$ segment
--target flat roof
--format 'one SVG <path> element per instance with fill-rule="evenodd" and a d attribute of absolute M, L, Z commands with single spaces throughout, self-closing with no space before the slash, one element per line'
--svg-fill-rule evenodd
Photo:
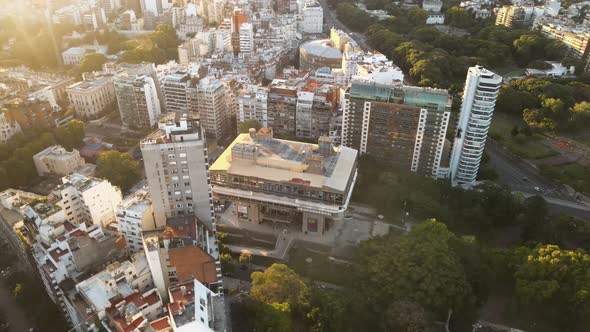
<path fill-rule="evenodd" d="M 252 177 L 278 182 L 289 182 L 344 193 L 350 178 L 354 175 L 354 167 L 358 152 L 354 149 L 342 146 L 338 147 L 332 147 L 333 151 L 331 155 L 321 156 L 319 152 L 319 145 L 271 138 L 254 141 L 249 134 L 240 134 L 226 149 L 210 168 L 211 171 L 224 171 L 230 174 Z M 236 146 L 245 150 L 255 147 L 256 161 L 237 159 L 232 158 L 232 151 Z M 308 159 L 323 157 L 323 175 L 316 172 L 310 172 Z"/>

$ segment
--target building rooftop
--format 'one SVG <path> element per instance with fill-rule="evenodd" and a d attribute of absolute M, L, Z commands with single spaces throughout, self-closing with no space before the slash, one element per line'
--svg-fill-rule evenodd
<path fill-rule="evenodd" d="M 305 43 L 301 45 L 300 50 L 317 57 L 327 58 L 338 59 L 342 58 L 342 54 L 340 50 L 334 46 L 334 43 L 329 39 L 324 39 L 320 40 L 315 40 Z"/>
<path fill-rule="evenodd" d="M 55 159 L 66 159 L 70 158 L 71 155 L 75 155 L 77 151 L 75 151 L 75 149 L 71 151 L 67 151 L 66 149 L 61 146 L 57 145 L 53 145 L 41 151 L 40 152 L 33 156 L 33 158 L 37 158 L 50 156 Z"/>
<path fill-rule="evenodd" d="M 441 111 L 445 111 L 451 107 L 452 99 L 447 90 L 421 87 L 407 86 L 387 84 L 382 84 L 360 80 L 353 80 L 349 92 L 351 97 L 362 99 L 369 99 L 377 101 L 402 104 L 411 106 L 424 107 L 424 106 Z"/>
<path fill-rule="evenodd" d="M 123 209 L 135 212 L 141 213 L 151 206 L 151 200 L 150 198 L 148 188 L 141 188 L 133 193 L 125 197 L 119 205 L 119 209 Z"/>
<path fill-rule="evenodd" d="M 94 89 L 98 88 L 108 83 L 112 80 L 112 75 L 106 75 L 99 78 L 92 80 L 78 82 L 71 85 L 67 87 L 68 92 L 69 91 L 84 92 Z"/>
<path fill-rule="evenodd" d="M 112 299 L 119 296 L 124 298 L 133 295 L 135 291 L 132 288 L 125 277 L 125 272 L 130 270 L 135 271 L 136 275 L 141 275 L 145 273 L 149 273 L 149 267 L 145 255 L 140 254 L 133 256 L 137 259 L 133 261 L 126 261 L 122 263 L 117 262 L 110 265 L 104 270 L 85 280 L 77 284 L 76 287 L 91 307 L 95 310 L 102 310 L 108 308 L 111 304 Z"/>
<path fill-rule="evenodd" d="M 86 176 L 81 174 L 74 173 L 63 177 L 62 180 L 63 184 L 70 184 L 74 186 L 78 191 L 83 192 L 97 185 L 106 180 L 101 179 L 93 177 Z"/>
<path fill-rule="evenodd" d="M 210 168 L 210 171 L 223 171 L 232 174 L 269 180 L 279 182 L 289 182 L 344 193 L 350 178 L 354 175 L 357 155 L 357 151 L 347 147 L 333 147 L 330 141 L 326 138 L 320 138 L 320 145 L 278 139 L 272 138 L 272 129 L 262 128 L 258 133 L 240 134 L 223 153 Z"/>
<path fill-rule="evenodd" d="M 148 135 L 141 141 L 141 145 L 164 144 L 179 141 L 193 141 L 202 139 L 200 124 L 200 120 L 197 114 L 183 114 L 176 112 L 168 112 L 159 120 L 158 129 Z"/>
<path fill-rule="evenodd" d="M 168 251 L 170 261 L 170 265 L 176 268 L 177 277 L 180 282 L 196 279 L 203 284 L 209 284 L 218 282 L 215 261 L 215 259 L 197 246 L 187 246 L 189 247 L 177 248 L 173 248 Z"/>

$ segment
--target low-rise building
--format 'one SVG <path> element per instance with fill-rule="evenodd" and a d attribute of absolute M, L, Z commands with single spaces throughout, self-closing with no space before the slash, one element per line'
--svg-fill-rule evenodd
<path fill-rule="evenodd" d="M 170 288 L 169 293 L 170 302 L 168 305 L 169 318 L 174 332 L 211 332 L 224 330 L 225 316 L 222 309 L 223 303 L 223 296 L 215 293 L 198 281 L 194 279 Z"/>
<path fill-rule="evenodd" d="M 168 219 L 168 225 L 162 229 L 143 232 L 143 241 L 144 249 L 153 277 L 155 286 L 164 298 L 167 288 L 194 279 L 200 282 L 216 292 L 221 292 L 221 270 L 218 258 L 219 254 L 214 235 L 202 224 L 196 222 L 195 217 Z"/>
<path fill-rule="evenodd" d="M 117 207 L 116 215 L 118 231 L 124 236 L 128 247 L 131 252 L 143 251 L 142 231 L 152 230 L 156 228 L 151 201 L 148 190 L 144 188 L 140 188 L 125 198 Z"/>
<path fill-rule="evenodd" d="M 115 213 L 118 205 L 122 200 L 121 190 L 106 180 L 74 173 L 62 178 L 63 184 L 54 191 L 62 199 L 56 204 L 62 208 L 65 214 L 65 219 L 76 224 L 84 223 L 97 225 L 105 228 L 111 223 L 116 222 Z"/>
<path fill-rule="evenodd" d="M 236 215 L 240 222 L 301 225 L 301 230 L 307 234 L 322 234 L 329 219 L 340 218 L 347 208 L 357 175 L 357 151 L 347 147 L 335 148 L 328 137 L 320 137 L 318 145 L 275 139 L 271 128 L 262 128 L 257 132 L 252 128 L 249 134 L 240 134 L 228 147 L 210 168 L 214 196 L 221 201 L 233 201 Z"/>
<path fill-rule="evenodd" d="M 92 53 L 98 53 L 103 55 L 107 55 L 107 47 L 98 45 L 86 45 L 82 46 L 72 47 L 62 52 L 62 57 L 64 65 L 76 65 L 81 63 L 86 55 Z"/>
<path fill-rule="evenodd" d="M 112 75 L 106 75 L 96 79 L 75 83 L 69 86 L 66 90 L 70 103 L 73 107 L 77 115 L 83 118 L 93 119 L 97 117 L 110 108 L 114 108 L 116 101 L 116 97 L 112 79 Z"/>
<path fill-rule="evenodd" d="M 33 159 L 38 175 L 43 176 L 48 174 L 52 174 L 65 176 L 75 172 L 77 169 L 86 164 L 77 149 L 72 149 L 72 151 L 68 151 L 64 148 L 57 145 L 49 147 L 33 156 Z"/>
<path fill-rule="evenodd" d="M 7 118 L 4 112 L 0 112 L 0 144 L 4 144 L 9 140 L 16 134 L 22 132 L 21 128 L 18 122 L 14 120 Z"/>

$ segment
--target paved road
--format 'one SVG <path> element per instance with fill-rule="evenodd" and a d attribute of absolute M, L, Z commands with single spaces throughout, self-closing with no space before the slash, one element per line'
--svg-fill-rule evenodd
<path fill-rule="evenodd" d="M 534 166 L 518 158 L 513 156 L 492 140 L 488 140 L 486 147 L 486 151 L 490 157 L 490 165 L 494 168 L 498 175 L 498 181 L 510 187 L 512 191 L 525 193 L 525 196 L 538 195 L 542 195 L 548 202 L 549 207 L 552 212 L 556 214 L 565 214 L 574 216 L 578 218 L 590 221 L 590 212 L 587 206 L 579 202 L 573 197 L 567 194 L 563 187 L 554 183 L 540 175 L 539 170 Z M 538 192 L 535 187 L 539 188 L 541 192 Z"/>
<path fill-rule="evenodd" d="M 371 49 L 368 44 L 366 35 L 359 33 L 354 32 L 347 27 L 338 20 L 335 13 L 327 4 L 325 0 L 318 0 L 323 8 L 324 18 L 325 23 L 324 24 L 325 31 L 328 32 L 331 27 L 335 27 L 337 29 L 342 30 L 350 35 L 358 44 L 364 51 L 370 51 Z"/>

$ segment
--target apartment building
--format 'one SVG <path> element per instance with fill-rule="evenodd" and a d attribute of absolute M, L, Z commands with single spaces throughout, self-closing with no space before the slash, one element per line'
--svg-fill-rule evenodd
<path fill-rule="evenodd" d="M 243 56 L 250 56 L 255 51 L 254 46 L 254 33 L 253 26 L 250 22 L 245 22 L 240 25 L 239 32 L 239 53 Z"/>
<path fill-rule="evenodd" d="M 521 27 L 519 28 L 530 26 L 535 18 L 536 9 L 533 5 L 517 6 L 512 5 L 508 6 L 503 6 L 497 10 L 495 25 L 501 25 L 510 28 L 517 27 Z"/>
<path fill-rule="evenodd" d="M 48 295 L 58 307 L 74 331 L 80 332 L 85 331 L 93 331 L 96 327 L 97 313 L 82 299 L 74 285 L 87 277 L 89 272 L 114 259 L 121 258 L 124 254 L 123 248 L 119 246 L 117 238 L 106 234 L 96 225 L 86 228 L 85 225 L 75 226 L 66 220 L 60 227 L 56 227 L 54 231 L 61 231 L 61 235 L 55 237 L 55 241 L 47 246 L 36 241 L 32 246 L 32 255 L 42 281 Z M 115 288 L 121 283 L 115 282 L 110 282 Z M 127 274 L 126 277 L 131 277 L 135 274 Z M 108 285 L 108 280 L 103 285 Z"/>
<path fill-rule="evenodd" d="M 295 136 L 296 132 L 296 120 L 298 81 L 275 79 L 269 86 L 267 116 L 269 127 L 273 128 L 274 133 L 279 136 Z"/>
<path fill-rule="evenodd" d="M 0 111 L 0 144 L 4 144 L 9 140 L 16 134 L 22 132 L 20 124 L 16 121 L 7 117 L 3 111 Z"/>
<path fill-rule="evenodd" d="M 83 118 L 91 119 L 96 118 L 111 107 L 114 107 L 116 103 L 116 98 L 112 75 L 106 75 L 96 79 L 74 83 L 66 88 L 66 92 L 70 103 L 73 107 L 77 115 Z"/>
<path fill-rule="evenodd" d="M 470 184 L 476 181 L 488 134 L 496 101 L 502 81 L 502 77 L 480 66 L 469 68 L 465 85 L 462 104 L 456 131 L 450 163 L 450 176 L 453 184 Z"/>
<path fill-rule="evenodd" d="M 178 71 L 167 72 L 161 73 L 159 76 L 160 87 L 164 97 L 165 108 L 166 112 L 177 112 L 184 113 L 191 112 L 192 100 L 191 94 L 195 93 L 192 87 L 192 77 L 188 71 L 176 70 Z"/>
<path fill-rule="evenodd" d="M 330 125 L 338 107 L 339 89 L 335 86 L 331 84 L 321 83 L 314 81 L 307 81 L 303 87 L 299 90 L 297 95 L 296 118 L 296 134 L 297 138 L 313 139 L 317 140 L 321 136 L 328 136 L 330 132 Z"/>
<path fill-rule="evenodd" d="M 396 85 L 379 84 L 358 79 L 354 80 L 346 92 L 343 108 L 342 145 L 357 149 L 362 154 L 368 154 L 395 167 L 434 177 L 438 176 L 445 138 L 450 116 L 451 98 L 446 90 Z"/>
<path fill-rule="evenodd" d="M 62 184 L 54 190 L 55 195 L 61 197 L 60 201 L 56 203 L 65 213 L 65 219 L 75 224 L 86 223 L 90 225 L 95 225 L 106 228 L 110 224 L 116 222 L 115 213 L 118 205 L 122 200 L 121 190 L 106 180 L 74 173 L 63 177 Z"/>
<path fill-rule="evenodd" d="M 292 224 L 300 226 L 303 233 L 321 235 L 330 219 L 339 219 L 347 208 L 357 175 L 357 150 L 343 146 L 336 148 L 328 137 L 321 137 L 317 145 L 292 141 L 275 139 L 271 128 L 263 128 L 258 131 L 251 129 L 249 134 L 240 134 L 228 147 L 210 168 L 214 196 L 221 201 L 231 201 L 239 222 L 265 223 L 279 226 Z"/>
<path fill-rule="evenodd" d="M 590 48 L 590 32 L 586 26 L 574 24 L 572 21 L 556 18 L 544 17 L 535 21 L 535 28 L 548 38 L 556 39 L 562 41 L 568 48 L 571 55 L 581 59 L 588 59 L 588 56 Z"/>
<path fill-rule="evenodd" d="M 75 172 L 79 168 L 85 165 L 86 163 L 80 155 L 79 151 L 75 149 L 68 151 L 64 148 L 58 145 L 53 145 L 33 156 L 33 159 L 38 175 L 43 176 L 48 174 L 52 174 L 65 176 Z"/>
<path fill-rule="evenodd" d="M 237 120 L 238 123 L 250 120 L 255 120 L 259 122 L 263 128 L 268 126 L 268 99 L 269 89 L 261 86 L 249 84 L 241 91 L 237 98 L 238 105 Z"/>
<path fill-rule="evenodd" d="M 124 236 L 128 249 L 133 253 L 138 252 L 143 250 L 142 232 L 155 229 L 156 225 L 154 218 L 152 205 L 148 190 L 145 188 L 140 188 L 123 199 L 121 203 L 117 205 L 116 216 L 116 223 L 119 233 Z"/>
<path fill-rule="evenodd" d="M 199 220 L 211 224 L 213 216 L 209 185 L 208 158 L 206 141 L 201 129 L 200 122 L 197 117 L 191 114 L 169 113 L 158 124 L 159 128 L 142 140 L 140 144 L 145 166 L 145 171 L 153 206 L 156 228 L 160 228 L 166 225 L 166 219 L 174 217 L 196 215 Z"/>
<path fill-rule="evenodd" d="M 217 139 L 217 141 L 222 141 L 228 138 L 231 133 L 231 124 L 230 120 L 231 106 L 226 85 L 220 80 L 211 77 L 207 77 L 200 80 L 196 87 L 196 109 L 200 117 L 200 124 L 207 136 Z"/>
<path fill-rule="evenodd" d="M 223 318 L 224 314 L 219 309 L 223 304 L 223 296 L 215 293 L 198 281 L 199 280 L 193 279 L 169 289 L 169 294 L 170 302 L 168 305 L 169 319 L 174 331 L 183 332 L 195 331 L 204 332 L 223 331 L 225 326 Z"/>
<path fill-rule="evenodd" d="M 151 76 L 130 74 L 125 72 L 116 75 L 114 79 L 114 87 L 117 98 L 120 116 L 124 125 L 134 128 L 149 128 L 155 125 L 161 113 L 160 102 L 156 85 L 158 84 Z"/>
<path fill-rule="evenodd" d="M 321 5 L 317 1 L 313 0 L 299 0 L 298 3 L 299 8 L 299 13 L 301 16 L 301 30 L 303 33 L 318 34 L 323 32 L 323 9 Z"/>
<path fill-rule="evenodd" d="M 203 224 L 198 222 L 194 217 L 184 217 L 170 218 L 167 226 L 161 229 L 144 232 L 143 246 L 154 280 L 154 285 L 166 299 L 166 290 L 170 287 L 195 279 L 215 292 L 222 292 L 221 282 L 222 278 L 218 250 L 213 232 Z"/>

